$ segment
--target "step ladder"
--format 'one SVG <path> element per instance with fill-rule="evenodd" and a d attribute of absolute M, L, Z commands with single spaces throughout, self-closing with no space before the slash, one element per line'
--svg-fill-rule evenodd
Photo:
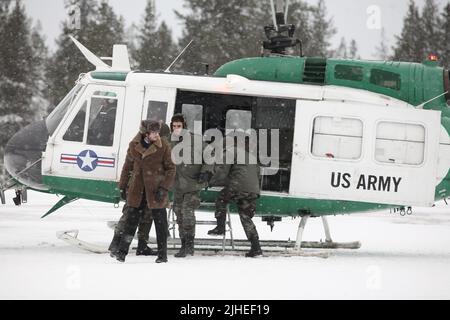
<path fill-rule="evenodd" d="M 232 230 L 231 217 L 229 209 L 229 205 L 227 205 L 226 221 L 225 228 L 225 232 L 223 236 L 222 243 L 222 251 L 225 251 L 226 247 L 226 236 L 228 231 L 230 234 L 230 239 L 232 250 L 235 250 L 235 246 L 234 241 L 233 234 Z M 176 225 L 177 227 L 176 215 L 173 210 L 173 205 L 171 205 L 168 214 L 169 232 L 172 231 L 172 235 L 173 239 L 176 239 Z M 212 225 L 216 226 L 217 224 L 216 220 L 196 220 L 196 226 L 201 225 Z M 215 209 L 215 202 L 202 202 L 199 208 L 204 208 Z M 175 242 L 172 247 L 175 248 Z"/>

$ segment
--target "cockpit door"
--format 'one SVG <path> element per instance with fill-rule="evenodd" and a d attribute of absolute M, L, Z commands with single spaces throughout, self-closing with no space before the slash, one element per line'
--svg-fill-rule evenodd
<path fill-rule="evenodd" d="M 381 107 L 370 105 L 352 103 L 320 101 L 297 101 L 290 194 L 299 197 L 319 199 L 344 200 L 396 205 L 423 206 L 431 206 L 434 202 L 440 129 L 440 112 L 436 111 L 407 108 Z"/>
<path fill-rule="evenodd" d="M 52 156 L 51 169 L 45 174 L 52 176 L 85 179 L 112 181 L 118 180 L 118 158 L 125 89 L 121 87 L 100 85 L 88 85 L 85 91 L 68 113 L 52 137 L 45 153 L 49 153 L 51 144 Z"/>

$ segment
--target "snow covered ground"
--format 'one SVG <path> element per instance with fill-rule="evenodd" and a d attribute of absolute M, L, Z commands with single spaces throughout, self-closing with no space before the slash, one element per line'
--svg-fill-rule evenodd
<path fill-rule="evenodd" d="M 403 217 L 386 211 L 377 213 L 330 217 L 329 221 L 333 238 L 337 241 L 362 241 L 362 247 L 358 250 L 334 250 L 328 259 L 313 257 L 268 257 L 253 259 L 236 256 L 196 256 L 185 259 L 177 259 L 170 255 L 168 264 L 156 264 L 153 257 L 137 257 L 129 254 L 125 265 L 113 260 L 106 254 L 93 254 L 73 247 L 55 238 L 56 231 L 79 229 L 81 239 L 107 246 L 112 236 L 112 231 L 106 225 L 107 221 L 118 219 L 122 212 L 111 205 L 81 200 L 68 205 L 44 220 L 39 219 L 59 198 L 29 191 L 29 203 L 16 208 L 12 203 L 13 192 L 7 192 L 7 205 L 0 205 L 0 299 L 226 299 L 417 299 L 450 299 L 450 208 L 439 202 L 435 208 L 415 208 L 412 216 Z M 299 219 L 287 219 L 275 224 L 274 232 L 259 218 L 254 218 L 262 239 L 295 239 Z M 307 225 L 304 240 L 318 240 L 324 237 L 320 219 L 311 219 Z M 233 216 L 234 230 L 236 238 L 245 238 L 237 216 Z M 197 235 L 204 237 L 210 226 L 197 226 Z M 213 218 L 211 213 L 199 213 L 201 219 Z"/>

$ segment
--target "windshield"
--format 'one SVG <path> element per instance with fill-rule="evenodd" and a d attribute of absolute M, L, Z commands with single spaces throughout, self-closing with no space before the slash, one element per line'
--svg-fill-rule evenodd
<path fill-rule="evenodd" d="M 70 106 L 80 92 L 83 87 L 83 84 L 77 84 L 58 105 L 51 113 L 46 120 L 46 125 L 50 136 L 52 135 L 62 120 L 64 116 L 67 112 Z"/>

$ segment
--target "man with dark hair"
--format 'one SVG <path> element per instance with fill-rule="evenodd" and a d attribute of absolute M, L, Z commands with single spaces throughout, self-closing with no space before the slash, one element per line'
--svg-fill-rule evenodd
<path fill-rule="evenodd" d="M 175 176 L 175 165 L 172 163 L 170 146 L 166 140 L 160 138 L 159 134 L 161 127 L 160 123 L 155 121 L 146 120 L 141 122 L 140 133 L 130 142 L 127 154 L 128 161 L 133 164 L 131 181 L 129 176 L 123 170 L 119 187 L 129 186 L 126 198 L 128 207 L 128 216 L 126 220 L 123 232 L 116 250 L 111 252 L 111 256 L 116 258 L 119 261 L 124 262 L 138 225 L 143 213 L 143 208 L 151 210 L 156 230 L 158 249 L 158 256 L 156 263 L 167 262 L 167 232 L 168 226 L 166 209 L 168 205 L 168 191 L 173 183 Z M 121 189 L 121 193 L 125 196 L 123 189 Z"/>
<path fill-rule="evenodd" d="M 181 247 L 178 253 L 174 255 L 178 258 L 183 258 L 189 255 L 194 255 L 195 223 L 196 225 L 195 211 L 200 205 L 200 190 L 205 187 L 207 182 L 212 175 L 212 166 L 203 165 L 203 144 L 196 146 L 194 134 L 186 130 L 187 126 L 183 114 L 175 114 L 172 118 L 171 122 L 173 157 L 181 155 L 175 153 L 175 149 L 181 146 L 182 159 L 176 160 L 176 176 L 174 186 L 174 192 L 173 209 L 177 217 L 177 221 L 181 242 Z M 195 160 L 200 160 L 200 163 L 195 163 Z"/>

